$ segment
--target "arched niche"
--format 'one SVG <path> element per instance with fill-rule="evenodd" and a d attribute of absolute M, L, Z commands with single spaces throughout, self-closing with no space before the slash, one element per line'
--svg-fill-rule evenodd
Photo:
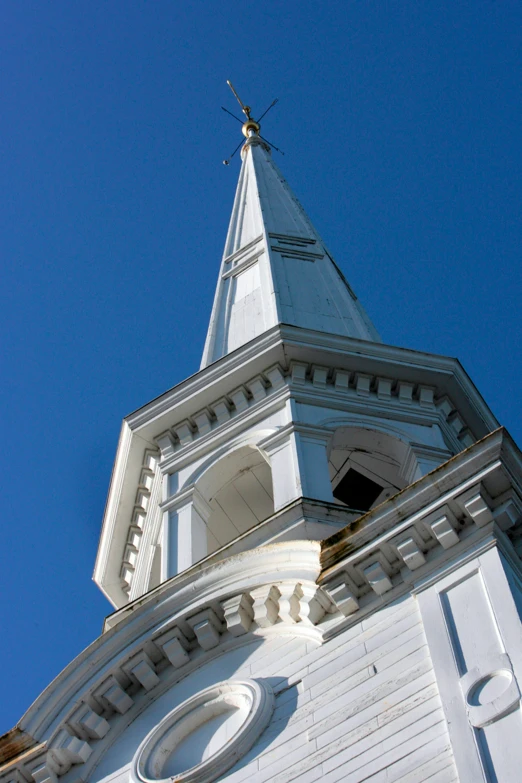
<path fill-rule="evenodd" d="M 382 432 L 363 427 L 340 427 L 333 433 L 328 450 L 328 464 L 333 493 L 335 501 L 358 511 L 366 512 L 401 490 L 410 483 L 409 477 L 415 458 L 409 445 L 398 438 Z"/>
<path fill-rule="evenodd" d="M 209 554 L 220 548 L 273 514 L 274 510 L 271 469 L 268 460 L 260 449 L 252 445 L 245 445 L 223 456 L 206 470 L 195 483 L 195 487 L 206 504 L 207 552 Z"/>

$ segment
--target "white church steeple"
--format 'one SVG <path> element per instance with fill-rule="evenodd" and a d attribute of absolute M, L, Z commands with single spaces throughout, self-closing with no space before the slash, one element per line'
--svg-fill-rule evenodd
<path fill-rule="evenodd" d="M 0 738 L 0 783 L 163 783 L 201 781 L 302 783 L 309 780 L 444 782 L 519 781 L 522 672 L 522 454 L 488 408 L 457 360 L 382 344 L 304 212 L 272 162 L 249 108 L 240 104 L 246 116 L 242 169 L 201 370 L 124 419 L 106 508 L 94 579 L 117 610 L 106 619 L 104 633 L 57 676 L 12 731 Z"/>
<path fill-rule="evenodd" d="M 378 334 L 334 261 L 298 200 L 272 160 L 270 148 L 259 135 L 257 123 L 247 123 L 249 135 L 241 151 L 243 161 L 231 217 L 211 318 L 201 365 L 203 368 L 278 324 L 286 324 L 322 332 L 380 342 Z"/>
<path fill-rule="evenodd" d="M 386 500 L 498 426 L 457 361 L 384 345 L 312 224 L 272 160 L 271 152 L 248 108 L 241 106 L 246 116 L 241 170 L 200 371 L 125 419 L 109 496 L 94 577 L 113 605 L 120 607 L 198 563 L 209 564 L 275 541 L 321 540 Z"/>

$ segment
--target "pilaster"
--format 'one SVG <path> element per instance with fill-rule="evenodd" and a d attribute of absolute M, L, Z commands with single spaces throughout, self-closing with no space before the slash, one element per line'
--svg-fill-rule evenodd
<path fill-rule="evenodd" d="M 269 457 L 272 473 L 274 510 L 277 511 L 302 496 L 301 476 L 299 469 L 299 462 L 297 454 L 295 432 L 293 425 L 287 425 L 276 433 L 268 438 L 260 442 L 259 446 L 264 450 Z"/>
<path fill-rule="evenodd" d="M 298 498 L 305 497 L 326 502 L 334 502 L 328 468 L 327 447 L 331 437 L 331 431 L 324 428 L 302 425 L 295 422 L 291 423 L 261 442 L 260 446 L 269 456 L 271 465 L 274 497 L 274 508 L 276 512 Z"/>
<path fill-rule="evenodd" d="M 452 745 L 461 783 L 518 780 L 522 766 L 520 690 L 522 679 L 522 629 L 513 595 L 497 543 L 491 539 L 491 546 L 483 545 L 483 552 L 425 589 L 419 584 L 417 595 L 446 718 L 451 728 Z"/>
<path fill-rule="evenodd" d="M 210 510 L 205 500 L 195 488 L 191 487 L 173 499 L 164 513 L 162 551 L 162 582 L 188 568 L 207 554 L 207 531 L 206 522 L 210 514 Z"/>

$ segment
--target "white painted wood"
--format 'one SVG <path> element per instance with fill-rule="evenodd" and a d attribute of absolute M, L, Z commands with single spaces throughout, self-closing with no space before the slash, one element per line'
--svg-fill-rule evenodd
<path fill-rule="evenodd" d="M 162 551 L 164 560 L 162 570 L 164 579 L 179 573 L 189 567 L 207 554 L 207 528 L 201 512 L 201 506 L 196 507 L 193 495 L 181 501 L 178 507 L 170 509 L 164 529 Z"/>
<path fill-rule="evenodd" d="M 426 470 L 420 463 L 427 458 L 431 470 L 464 446 L 452 428 L 444 405 L 431 408 L 421 404 L 416 391 L 408 404 L 400 404 L 395 392 L 402 374 L 423 375 L 423 385 L 436 387 L 437 397 L 447 398 L 447 383 L 463 390 L 458 408 L 467 407 L 466 423 L 469 430 L 471 412 L 480 410 L 481 421 L 493 422 L 490 415 L 456 363 L 367 342 L 363 345 L 351 338 L 281 326 L 270 329 L 248 344 L 205 369 L 129 418 L 118 452 L 118 460 L 95 577 L 117 607 L 142 594 L 148 585 L 149 561 L 138 559 L 134 579 L 131 566 L 122 571 L 122 559 L 131 527 L 141 527 L 145 554 L 156 542 L 146 542 L 147 528 L 156 522 L 150 517 L 160 512 L 155 491 L 135 486 L 143 465 L 143 443 L 158 443 L 160 460 L 157 474 L 170 474 L 162 502 L 170 501 L 175 493 L 187 489 L 201 468 L 240 442 L 258 446 L 268 437 L 276 437 L 276 429 L 291 426 L 302 428 L 319 427 L 333 435 L 338 428 L 364 428 L 402 441 L 410 456 L 400 467 L 401 480 L 407 483 L 420 477 Z M 301 496 L 306 479 L 294 449 L 285 455 L 290 461 L 286 466 L 282 455 L 270 457 L 272 473 L 279 480 L 277 509 Z M 372 376 L 368 397 L 359 397 L 353 384 L 362 362 L 369 371 L 362 374 Z M 377 381 L 385 365 L 394 378 L 390 398 L 379 397 Z M 391 494 L 404 485 L 389 476 L 380 476 L 391 483 L 382 492 Z M 328 368 L 324 386 L 313 382 L 319 368 Z M 513 513 L 503 512 L 503 525 L 513 524 Z M 486 433 L 475 420 L 470 430 L 478 434 Z M 284 381 L 272 371 L 278 366 L 282 368 Z M 136 584 L 129 595 L 127 577 Z M 345 387 L 336 383 L 342 376 L 346 382 Z M 370 469 L 358 459 L 360 469 Z M 183 443 L 174 434 L 182 431 Z M 452 399 L 450 411 L 456 408 Z"/>
<path fill-rule="evenodd" d="M 430 670 L 430 664 L 423 652 L 408 656 L 408 666 L 412 666 L 410 671 L 403 671 L 403 665 L 395 666 L 391 672 L 386 672 L 380 676 L 376 675 L 375 681 L 363 682 L 352 695 L 352 699 L 347 703 L 343 698 L 333 700 L 332 709 L 320 709 L 311 736 L 317 738 L 326 733 L 321 743 L 326 743 L 335 737 L 339 730 L 339 725 L 350 719 L 356 722 L 360 720 L 360 713 L 375 702 L 379 702 L 393 705 L 396 692 L 402 697 L 413 687 L 414 692 L 424 686 L 431 684 L 434 680 Z M 415 686 L 410 685 L 415 682 Z"/>
<path fill-rule="evenodd" d="M 164 672 L 150 657 L 133 655 L 122 668 L 134 674 L 140 664 L 144 664 L 146 701 L 138 693 L 124 713 L 125 723 L 111 721 L 101 758 L 94 759 L 86 783 L 107 783 L 118 778 L 117 769 L 126 770 L 138 745 L 172 708 L 216 681 L 216 677 L 235 679 L 254 677 L 271 684 L 277 695 L 272 721 L 247 754 L 223 778 L 232 781 L 286 781 L 318 778 L 363 780 L 386 769 L 406 774 L 416 767 L 426 769 L 426 780 L 440 769 L 435 763 L 438 751 L 444 752 L 448 764 L 448 736 L 415 600 L 409 598 L 386 607 L 324 644 L 299 638 L 299 623 L 293 622 L 293 610 L 279 610 L 282 616 L 290 612 L 284 633 L 275 618 L 263 631 L 265 638 L 255 638 L 250 630 L 236 637 L 225 631 L 225 625 L 211 609 L 190 614 L 186 625 L 192 629 L 204 658 L 181 679 L 164 682 Z M 186 637 L 164 629 L 152 638 L 178 673 L 194 659 L 193 644 Z M 290 596 L 288 580 L 280 583 L 279 596 Z M 237 612 L 239 604 L 226 599 L 223 606 Z M 187 745 L 187 760 L 197 758 Z M 155 670 L 158 683 L 149 678 Z M 218 726 L 215 742 L 220 746 Z M 111 680 L 102 690 L 115 685 Z M 193 741 L 201 744 L 197 732 Z M 274 594 L 276 609 L 280 599 Z M 220 655 L 220 645 L 228 645 Z"/>
<path fill-rule="evenodd" d="M 286 431 L 282 436 L 278 434 L 269 441 L 263 441 L 263 447 L 270 458 L 272 473 L 273 495 L 274 508 L 276 511 L 284 507 L 294 500 L 302 496 L 302 485 L 298 465 L 298 457 L 296 452 L 295 433 Z"/>
<path fill-rule="evenodd" d="M 426 780 L 430 783 L 458 783 L 458 779 L 456 770 L 450 749 L 442 752 L 435 758 L 423 763 L 404 775 L 401 773 L 400 779 L 401 783 L 417 783 Z"/>
<path fill-rule="evenodd" d="M 219 546 L 223 546 L 230 541 L 239 536 L 242 531 L 233 522 L 220 504 L 219 500 L 216 496 L 210 503 L 212 521 L 211 524 L 212 533 Z M 207 537 L 209 533 L 209 529 L 207 525 Z"/>
<path fill-rule="evenodd" d="M 368 340 L 379 340 L 378 335 L 361 306 L 342 277 L 306 214 L 272 160 L 269 149 L 256 137 L 251 137 L 242 152 L 243 162 L 237 189 L 206 343 L 201 366 L 205 367 L 223 355 L 237 348 L 277 323 L 285 323 L 338 334 L 350 335 Z"/>
<path fill-rule="evenodd" d="M 258 520 L 247 503 L 239 492 L 235 485 L 230 485 L 223 490 L 216 498 L 216 502 L 219 506 L 222 512 L 231 520 L 235 520 L 235 527 L 242 533 L 257 524 Z"/>
<path fill-rule="evenodd" d="M 415 768 L 423 766 L 431 774 L 439 770 L 429 750 L 448 743 L 439 700 L 415 601 L 411 598 L 386 608 L 346 631 L 345 639 L 335 638 L 323 645 L 291 635 L 273 635 L 260 639 L 244 634 L 237 637 L 222 635 L 224 628 L 216 614 L 201 612 L 191 615 L 188 623 L 208 657 L 186 676 L 165 689 L 161 672 L 150 658 L 134 656 L 123 666 L 131 673 L 144 662 L 150 696 L 145 704 L 135 695 L 135 707 L 131 705 L 123 715 L 129 715 L 124 732 L 114 734 L 116 724 L 111 721 L 107 736 L 111 738 L 102 760 L 97 762 L 88 780 L 94 783 L 118 779 L 116 766 L 126 769 L 131 755 L 146 735 L 172 707 L 213 682 L 216 676 L 236 678 L 253 677 L 272 683 L 276 691 L 276 705 L 270 724 L 249 753 L 231 769 L 225 779 L 232 781 L 251 780 L 260 781 L 312 779 L 318 775 L 350 774 L 355 781 L 378 773 L 378 758 L 387 758 L 390 770 L 394 764 L 406 774 L 411 766 L 400 767 L 406 746 L 414 756 Z M 193 652 L 185 636 L 173 636 L 170 630 L 157 637 L 157 647 L 172 654 L 176 671 L 192 659 Z M 226 638 L 248 641 L 220 655 L 217 646 Z M 425 735 L 425 755 L 416 744 L 419 732 Z M 201 630 L 205 623 L 213 628 L 212 642 Z M 160 671 L 158 685 L 150 679 L 150 671 Z M 268 627 L 267 631 L 276 632 L 277 624 Z M 177 641 L 177 652 L 168 646 Z M 116 686 L 113 680 L 101 689 Z M 282 583 L 280 593 L 284 595 L 286 588 Z M 379 747 L 385 755 L 374 753 Z M 325 657 L 330 662 L 322 667 Z"/>
<path fill-rule="evenodd" d="M 440 780 L 456 780 L 455 773 L 450 757 L 448 758 L 447 742 L 444 737 L 437 737 L 433 740 L 417 749 L 407 750 L 406 755 L 395 762 L 387 765 L 381 770 L 365 780 L 365 783 L 377 783 L 381 781 L 385 783 L 393 783 L 397 781 L 413 783 L 428 780 L 433 783 L 434 775 Z M 425 758 L 431 756 L 427 762 Z"/>
<path fill-rule="evenodd" d="M 330 502 L 335 502 L 332 491 L 332 486 L 328 469 L 327 448 L 331 437 L 329 431 L 321 432 L 301 429 L 296 435 L 296 447 L 299 460 L 299 470 L 301 478 L 302 493 L 306 497 L 319 499 Z"/>
<path fill-rule="evenodd" d="M 455 754 L 460 780 L 465 781 L 514 779 L 522 763 L 522 756 L 516 739 L 522 728 L 522 717 L 520 709 L 520 691 L 516 680 L 519 675 L 522 634 L 517 611 L 498 550 L 491 549 L 418 595 L 424 623 L 440 687 L 445 713 L 452 727 Z M 471 501 L 475 511 L 482 501 L 476 492 Z M 481 697 L 473 697 L 474 686 L 482 682 Z"/>
<path fill-rule="evenodd" d="M 250 471 L 239 476 L 234 485 L 237 491 L 251 510 L 258 522 L 263 521 L 272 513 L 274 508 L 271 494 L 272 490 L 271 485 L 271 475 L 269 467 L 265 465 L 265 469 L 262 474 L 260 468 Z"/>
<path fill-rule="evenodd" d="M 329 641 L 323 648 L 321 657 L 310 662 L 310 683 L 312 687 L 317 682 L 327 675 L 329 666 L 335 671 L 337 658 L 343 656 L 344 664 L 348 665 L 359 660 L 367 652 L 377 650 L 390 639 L 394 639 L 406 633 L 413 627 L 422 630 L 419 616 L 417 612 L 415 602 L 409 600 L 392 604 L 353 626 Z"/>

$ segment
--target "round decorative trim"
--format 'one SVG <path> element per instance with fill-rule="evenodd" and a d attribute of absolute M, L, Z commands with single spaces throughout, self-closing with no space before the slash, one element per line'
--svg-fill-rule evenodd
<path fill-rule="evenodd" d="M 136 752 L 131 769 L 131 777 L 134 783 L 183 783 L 209 783 L 224 773 L 251 748 L 270 720 L 274 705 L 273 693 L 269 685 L 255 680 L 228 680 L 212 686 L 194 695 L 172 711 L 147 735 Z M 194 746 L 190 751 L 190 736 L 204 730 L 206 725 L 212 729 L 211 720 L 217 728 L 215 736 L 209 744 L 209 756 L 200 761 L 186 769 L 178 768 L 187 757 L 186 748 L 189 747 L 188 759 L 193 755 L 193 748 L 202 746 L 201 737 L 195 737 Z M 228 728 L 221 728 L 221 720 L 233 719 Z"/>
<path fill-rule="evenodd" d="M 490 657 L 482 668 L 476 667 L 465 674 L 460 681 L 461 687 L 466 704 L 469 722 L 473 726 L 477 728 L 484 728 L 510 712 L 520 701 L 520 692 L 509 657 L 506 653 Z"/>
<path fill-rule="evenodd" d="M 475 682 L 466 695 L 466 699 L 468 706 L 472 707 L 477 706 L 484 706 L 491 703 L 497 699 L 502 697 L 509 688 L 513 680 L 513 673 L 505 669 L 491 672 L 483 676 Z"/>

